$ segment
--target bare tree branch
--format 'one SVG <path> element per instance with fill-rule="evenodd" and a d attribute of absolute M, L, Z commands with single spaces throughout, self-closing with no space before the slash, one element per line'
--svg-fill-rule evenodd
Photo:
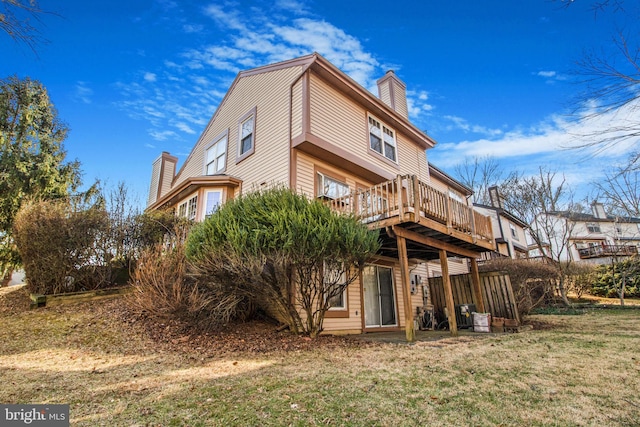
<path fill-rule="evenodd" d="M 35 53 L 38 44 L 47 42 L 41 35 L 38 26 L 42 24 L 40 17 L 45 14 L 57 15 L 55 13 L 46 11 L 39 6 L 38 0 L 0 0 L 0 29 L 6 33 L 17 43 L 22 43 L 26 45 Z"/>

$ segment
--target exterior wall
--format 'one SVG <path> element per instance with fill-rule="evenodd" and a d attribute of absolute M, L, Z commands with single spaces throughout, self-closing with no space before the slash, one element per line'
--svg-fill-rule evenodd
<path fill-rule="evenodd" d="M 225 174 L 243 179 L 243 191 L 249 191 L 263 184 L 288 183 L 289 166 L 290 114 L 290 86 L 300 74 L 302 67 L 296 66 L 243 77 L 237 80 L 192 151 L 175 181 L 174 186 L 178 185 L 189 177 L 204 175 L 204 157 L 206 147 L 218 136 L 228 130 L 228 141 Z M 239 132 L 239 119 L 254 108 L 256 109 L 254 142 L 255 152 L 237 164 Z"/>
<path fill-rule="evenodd" d="M 303 113 L 303 85 L 301 79 L 296 82 L 292 88 L 291 95 L 292 95 L 291 102 L 291 137 L 292 139 L 302 134 L 303 130 L 303 125 L 302 121 Z"/>
<path fill-rule="evenodd" d="M 357 176 L 350 172 L 332 165 L 320 159 L 304 153 L 297 154 L 296 171 L 297 181 L 296 190 L 315 198 L 317 193 L 316 184 L 318 171 L 348 184 L 351 190 L 355 190 L 358 188 L 371 186 L 373 184 Z"/>
<path fill-rule="evenodd" d="M 425 150 L 413 142 L 398 130 L 390 126 L 396 132 L 397 158 L 397 165 L 374 152 L 369 149 L 368 112 L 365 108 L 357 104 L 341 92 L 335 89 L 315 74 L 311 74 L 310 81 L 310 130 L 313 135 L 347 150 L 356 157 L 383 169 L 394 175 L 401 174 L 415 174 L 424 181 L 428 180 L 428 169 L 426 159 Z M 386 118 L 373 114 L 378 119 L 384 123 Z"/>

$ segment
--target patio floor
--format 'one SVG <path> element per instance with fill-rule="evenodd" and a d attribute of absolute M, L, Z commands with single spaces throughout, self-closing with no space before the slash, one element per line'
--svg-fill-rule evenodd
<path fill-rule="evenodd" d="M 371 332 L 362 334 L 352 335 L 352 338 L 360 340 L 386 343 L 409 344 L 412 343 L 407 343 L 405 331 L 393 331 L 391 332 Z M 428 331 L 416 330 L 416 342 L 421 342 L 436 341 L 444 339 L 449 339 L 453 338 L 449 330 L 426 330 Z M 458 337 L 469 337 L 480 338 L 498 335 L 502 333 L 492 333 L 475 332 L 471 329 L 460 329 L 458 332 Z"/>

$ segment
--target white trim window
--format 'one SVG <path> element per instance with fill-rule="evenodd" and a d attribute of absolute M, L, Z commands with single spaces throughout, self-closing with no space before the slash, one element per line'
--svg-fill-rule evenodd
<path fill-rule="evenodd" d="M 369 136 L 370 148 L 374 151 L 384 156 L 388 159 L 394 162 L 397 162 L 397 147 L 395 135 L 395 132 L 384 124 L 372 116 L 368 116 L 369 128 Z"/>
<path fill-rule="evenodd" d="M 512 238 L 519 241 L 519 239 L 516 227 L 513 224 L 509 223 L 509 226 Z"/>
<path fill-rule="evenodd" d="M 228 133 L 226 132 L 218 137 L 210 146 L 206 148 L 205 157 L 205 175 L 213 175 L 221 173 L 226 169 L 226 157 L 228 137 Z"/>
<path fill-rule="evenodd" d="M 597 223 L 587 223 L 586 225 L 588 233 L 600 233 L 601 231 L 600 225 Z"/>
<path fill-rule="evenodd" d="M 323 266 L 324 282 L 327 288 L 333 284 L 336 286 L 340 286 L 344 284 L 346 280 L 346 276 L 344 271 L 334 270 L 327 268 L 326 264 Z M 347 310 L 347 287 L 344 288 L 343 292 L 329 298 L 328 301 L 329 310 Z"/>
<path fill-rule="evenodd" d="M 238 126 L 238 156 L 237 161 L 240 161 L 252 154 L 255 150 L 255 128 L 256 108 L 253 108 L 252 110 L 240 118 Z"/>
<path fill-rule="evenodd" d="M 177 212 L 177 216 L 186 218 L 190 220 L 195 220 L 197 212 L 197 204 L 198 196 L 196 195 L 186 201 L 182 203 L 178 206 Z"/>
<path fill-rule="evenodd" d="M 203 218 L 207 218 L 217 211 L 217 210 L 221 204 L 222 198 L 222 191 L 220 190 L 205 191 L 205 200 L 204 207 Z"/>
<path fill-rule="evenodd" d="M 322 173 L 318 172 L 318 195 L 316 196 L 331 199 L 337 199 L 341 197 L 349 195 L 349 187 L 345 182 L 341 182 Z"/>

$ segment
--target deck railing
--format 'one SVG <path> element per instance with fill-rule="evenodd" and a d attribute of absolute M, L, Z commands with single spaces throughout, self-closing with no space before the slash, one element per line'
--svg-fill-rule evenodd
<path fill-rule="evenodd" d="M 601 245 L 597 246 L 593 246 L 588 248 L 578 249 L 579 254 L 581 259 L 592 258 L 614 256 L 630 256 L 638 254 L 638 248 L 634 245 Z"/>
<path fill-rule="evenodd" d="M 472 236 L 476 239 L 492 241 L 493 237 L 490 218 L 479 213 L 469 206 L 457 200 L 429 185 L 417 179 L 416 175 L 398 175 L 396 179 L 384 182 L 368 188 L 351 192 L 345 196 L 325 201 L 333 210 L 347 214 L 352 214 L 364 222 L 375 226 L 376 222 L 390 218 L 399 217 L 400 222 L 411 221 L 417 221 L 420 216 L 437 222 L 449 228 Z"/>

